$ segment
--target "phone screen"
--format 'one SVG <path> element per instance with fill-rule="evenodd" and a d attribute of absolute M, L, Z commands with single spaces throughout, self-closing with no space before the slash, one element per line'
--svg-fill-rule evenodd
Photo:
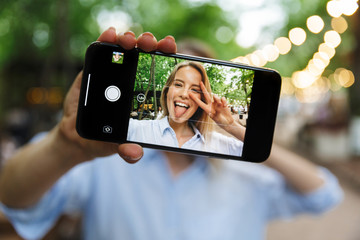
<path fill-rule="evenodd" d="M 253 86 L 255 71 L 253 70 L 185 59 L 140 52 L 138 62 L 132 100 L 127 137 L 127 141 L 199 151 L 242 157 L 243 145 L 249 110 L 251 105 L 251 95 Z"/>

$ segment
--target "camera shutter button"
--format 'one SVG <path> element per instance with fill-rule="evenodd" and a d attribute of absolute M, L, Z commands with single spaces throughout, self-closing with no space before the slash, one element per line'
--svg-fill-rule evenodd
<path fill-rule="evenodd" d="M 116 86 L 112 85 L 108 87 L 107 87 L 105 91 L 105 96 L 108 101 L 113 102 L 117 101 L 120 97 L 121 96 L 121 92 L 119 88 Z"/>

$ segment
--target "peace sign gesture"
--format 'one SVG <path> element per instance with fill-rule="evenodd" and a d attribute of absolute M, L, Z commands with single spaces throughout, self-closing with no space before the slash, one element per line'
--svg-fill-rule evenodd
<path fill-rule="evenodd" d="M 225 97 L 219 98 L 218 96 L 214 95 L 213 95 L 207 91 L 203 82 L 200 82 L 200 87 L 205 99 L 205 102 L 198 98 L 192 93 L 190 95 L 191 99 L 211 117 L 219 126 L 223 127 L 224 125 L 228 125 L 233 124 L 234 120 L 228 107 L 226 98 Z"/>
<path fill-rule="evenodd" d="M 200 82 L 200 87 L 206 101 L 204 102 L 192 93 L 189 94 L 190 98 L 202 109 L 216 122 L 216 124 L 234 136 L 241 140 L 244 140 L 245 128 L 235 121 L 228 106 L 227 101 L 225 97 L 218 97 L 217 95 L 213 95 L 207 91 L 203 82 Z"/>

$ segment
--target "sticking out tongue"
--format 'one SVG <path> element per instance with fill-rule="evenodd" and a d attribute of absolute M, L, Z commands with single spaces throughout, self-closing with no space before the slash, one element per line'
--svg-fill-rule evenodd
<path fill-rule="evenodd" d="M 175 106 L 175 117 L 178 118 L 182 116 L 185 112 L 187 109 L 187 108 L 179 106 Z"/>

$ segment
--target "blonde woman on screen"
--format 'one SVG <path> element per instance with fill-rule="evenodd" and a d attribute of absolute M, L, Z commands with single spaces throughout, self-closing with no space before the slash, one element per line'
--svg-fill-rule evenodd
<path fill-rule="evenodd" d="M 139 120 L 130 119 L 128 140 L 166 146 L 185 148 L 189 149 L 241 156 L 245 131 L 245 128 L 235 121 L 229 109 L 225 98 L 220 98 L 212 94 L 209 80 L 202 63 L 187 61 L 177 64 L 169 76 L 162 91 L 160 102 L 163 110 L 162 117 L 158 120 Z M 215 124 L 225 130 L 230 136 L 226 136 L 213 130 Z"/>

